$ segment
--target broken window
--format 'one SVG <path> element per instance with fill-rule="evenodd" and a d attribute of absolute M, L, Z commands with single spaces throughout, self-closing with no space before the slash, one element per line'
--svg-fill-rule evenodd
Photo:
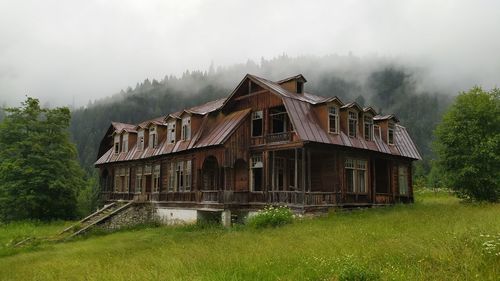
<path fill-rule="evenodd" d="M 173 122 L 169 122 L 167 126 L 167 142 L 171 144 L 176 142 L 176 134 L 175 127 L 176 129 L 175 122 L 176 121 L 171 121 Z"/>
<path fill-rule="evenodd" d="M 254 191 L 262 191 L 263 189 L 263 169 L 262 154 L 258 154 L 260 155 L 253 155 L 251 159 L 251 190 Z"/>
<path fill-rule="evenodd" d="M 270 113 L 271 125 L 271 133 L 275 134 L 280 133 L 284 133 L 288 131 L 288 125 L 289 123 L 288 116 L 284 107 L 278 107 L 280 108 L 275 108 L 271 109 Z"/>
<path fill-rule="evenodd" d="M 182 140 L 190 140 L 191 136 L 191 125 L 190 121 L 191 121 L 190 117 L 185 117 L 183 118 L 182 119 Z"/>
<path fill-rule="evenodd" d="M 252 124 L 251 122 L 252 130 L 252 137 L 255 137 L 262 136 L 263 132 L 263 111 L 256 111 L 252 113 Z"/>

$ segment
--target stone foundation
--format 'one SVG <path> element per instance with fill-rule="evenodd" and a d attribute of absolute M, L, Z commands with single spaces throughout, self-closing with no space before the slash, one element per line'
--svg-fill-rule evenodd
<path fill-rule="evenodd" d="M 156 209 L 154 205 L 149 203 L 145 203 L 141 204 L 134 204 L 127 208 L 112 216 L 103 223 L 98 226 L 108 230 L 116 230 L 125 227 L 129 227 L 141 224 L 153 223 L 157 222 Z"/>

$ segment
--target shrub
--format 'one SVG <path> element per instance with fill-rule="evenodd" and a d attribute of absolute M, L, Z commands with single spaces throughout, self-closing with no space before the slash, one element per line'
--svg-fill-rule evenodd
<path fill-rule="evenodd" d="M 248 218 L 247 223 L 250 226 L 256 228 L 275 227 L 291 223 L 294 216 L 292 212 L 288 207 L 282 206 L 275 207 L 273 206 L 267 206 L 256 214 Z"/>

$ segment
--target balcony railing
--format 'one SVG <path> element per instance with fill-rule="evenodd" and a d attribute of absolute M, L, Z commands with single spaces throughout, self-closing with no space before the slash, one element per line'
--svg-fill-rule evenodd
<path fill-rule="evenodd" d="M 294 206 L 318 206 L 335 205 L 341 203 L 341 194 L 337 192 L 313 192 L 291 191 L 273 191 L 261 192 L 239 191 L 206 190 L 201 191 L 179 192 L 166 192 L 141 194 L 105 192 L 101 193 L 102 199 L 107 200 L 132 200 L 164 202 L 187 203 L 222 204 L 242 205 L 258 203 L 261 204 L 278 204 Z"/>
<path fill-rule="evenodd" d="M 275 133 L 266 135 L 266 141 L 267 143 L 278 142 L 283 142 L 290 141 L 292 136 L 291 132 L 284 132 L 280 133 Z"/>

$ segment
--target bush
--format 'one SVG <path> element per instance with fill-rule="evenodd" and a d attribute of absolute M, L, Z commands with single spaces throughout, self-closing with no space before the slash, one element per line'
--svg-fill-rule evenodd
<path fill-rule="evenodd" d="M 255 215 L 248 218 L 247 223 L 250 226 L 256 228 L 275 227 L 291 223 L 294 216 L 292 212 L 288 207 L 282 206 L 275 207 L 271 206 L 267 206 L 262 210 Z"/>

